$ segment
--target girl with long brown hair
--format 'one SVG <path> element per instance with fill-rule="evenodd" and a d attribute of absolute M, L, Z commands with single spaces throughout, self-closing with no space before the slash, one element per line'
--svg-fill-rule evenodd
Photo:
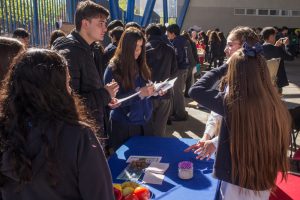
<path fill-rule="evenodd" d="M 111 128 L 110 142 L 113 148 L 116 149 L 126 141 L 130 136 L 137 135 L 141 135 L 143 132 L 143 124 L 150 119 L 152 112 L 152 105 L 150 99 L 145 97 L 153 96 L 154 88 L 152 85 L 147 84 L 147 80 L 151 80 L 151 73 L 146 63 L 145 46 L 145 39 L 143 34 L 138 28 L 130 27 L 123 32 L 114 56 L 111 60 L 105 72 L 104 77 L 105 83 L 109 83 L 113 80 L 117 81 L 120 87 L 117 96 L 118 99 L 128 96 L 137 92 L 141 92 L 138 96 L 121 103 L 120 106 L 112 110 L 110 114 Z"/>
<path fill-rule="evenodd" d="M 262 50 L 257 36 L 252 30 L 245 34 L 239 34 L 246 28 L 239 28 L 232 31 L 229 36 L 232 42 L 244 41 L 243 48 L 235 52 L 230 58 L 227 65 L 213 70 L 205 74 L 190 90 L 190 96 L 206 107 L 219 114 L 223 117 L 214 169 L 214 175 L 221 180 L 220 191 L 218 199 L 268 199 L 271 189 L 275 187 L 275 183 L 278 172 L 282 172 L 284 179 L 288 170 L 288 166 L 287 151 L 289 142 L 290 122 L 290 116 L 287 109 L 272 84 L 265 60 L 261 54 Z M 225 76 L 222 81 L 223 90 L 212 89 L 213 85 L 223 76 Z"/>

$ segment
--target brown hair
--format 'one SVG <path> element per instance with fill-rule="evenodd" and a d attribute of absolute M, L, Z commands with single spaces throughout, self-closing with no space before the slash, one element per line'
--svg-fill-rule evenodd
<path fill-rule="evenodd" d="M 286 107 L 280 98 L 276 90 L 272 85 L 266 62 L 262 55 L 258 54 L 253 58 L 244 54 L 243 49 L 240 49 L 232 55 L 229 61 L 227 74 L 225 80 L 229 90 L 225 100 L 228 110 L 228 126 L 230 133 L 230 147 L 232 170 L 232 180 L 238 182 L 239 186 L 257 191 L 270 189 L 274 187 L 278 171 L 283 172 L 283 178 L 287 176 L 288 166 L 287 152 L 289 143 L 289 135 L 291 128 L 291 121 L 289 113 Z M 257 42 L 256 37 L 251 39 L 248 37 L 248 44 L 252 46 Z"/>
<path fill-rule="evenodd" d="M 114 56 L 111 61 L 113 68 L 113 72 L 117 81 L 121 83 L 125 89 L 133 89 L 135 86 L 134 82 L 137 74 L 140 73 L 141 76 L 146 80 L 150 79 L 151 77 L 150 69 L 148 67 L 146 63 L 145 48 L 145 39 L 143 33 L 138 29 L 133 27 L 129 27 L 131 28 L 126 29 L 122 35 L 117 48 Z M 137 60 L 135 60 L 134 55 L 135 50 L 136 46 L 138 40 L 143 40 L 143 44 L 141 53 Z"/>
<path fill-rule="evenodd" d="M 2 81 L 4 77 L 8 70 L 8 68 L 12 61 L 14 57 L 18 55 L 18 53 L 19 53 L 24 50 L 24 46 L 21 42 L 16 39 L 3 37 L 0 37 L 0 81 Z"/>
<path fill-rule="evenodd" d="M 52 32 L 50 38 L 49 45 L 49 49 L 51 48 L 55 40 L 60 37 L 65 37 L 66 35 L 63 31 L 59 30 L 56 30 Z"/>
<path fill-rule="evenodd" d="M 86 19 L 87 20 L 91 20 L 92 18 L 103 17 L 107 18 L 109 16 L 109 12 L 107 9 L 100 5 L 93 2 L 94 1 L 86 0 L 88 1 L 83 1 L 79 2 L 75 13 L 75 22 L 76 30 L 79 31 L 81 30 L 82 20 Z"/>

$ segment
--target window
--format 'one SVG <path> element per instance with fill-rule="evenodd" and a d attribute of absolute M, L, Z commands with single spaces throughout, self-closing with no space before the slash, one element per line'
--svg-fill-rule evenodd
<path fill-rule="evenodd" d="M 256 9 L 247 9 L 247 10 L 246 14 L 249 15 L 256 15 Z"/>
<path fill-rule="evenodd" d="M 245 15 L 245 9 L 241 9 L 237 8 L 238 9 L 234 9 L 234 14 L 237 15 Z"/>
<path fill-rule="evenodd" d="M 279 16 L 280 14 L 279 10 L 270 10 L 270 15 L 273 16 Z"/>
<path fill-rule="evenodd" d="M 258 15 L 268 15 L 269 14 L 269 10 L 265 9 L 259 9 L 258 11 Z"/>
<path fill-rule="evenodd" d="M 281 16 L 288 16 L 289 15 L 288 12 L 289 14 L 288 10 L 281 10 Z"/>
<path fill-rule="evenodd" d="M 298 16 L 299 18 L 300 14 L 300 11 L 293 10 L 292 12 L 292 16 Z"/>

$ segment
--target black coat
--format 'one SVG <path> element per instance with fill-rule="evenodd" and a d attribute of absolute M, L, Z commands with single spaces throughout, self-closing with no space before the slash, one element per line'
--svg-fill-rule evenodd
<path fill-rule="evenodd" d="M 177 72 L 177 62 L 175 52 L 173 48 L 169 45 L 168 45 L 162 40 L 160 36 L 153 36 L 148 39 L 148 41 L 146 44 L 146 58 L 147 64 L 150 68 L 152 73 L 152 79 L 153 83 L 154 81 L 158 82 L 163 81 L 168 78 L 173 78 L 176 76 Z M 165 96 L 169 98 L 169 95 Z"/>
<path fill-rule="evenodd" d="M 277 79 L 276 81 L 277 87 L 281 88 L 285 86 L 289 85 L 289 84 L 286 73 L 284 64 L 284 60 L 293 60 L 293 57 L 287 54 L 285 51 L 284 47 L 278 47 L 271 44 L 264 44 L 265 45 L 262 45 L 264 55 L 267 60 L 274 58 L 281 58 L 281 59 L 277 74 Z"/>
<path fill-rule="evenodd" d="M 104 73 L 103 58 L 101 58 L 99 46 L 95 45 L 88 45 L 82 37 L 75 31 L 74 31 L 66 37 L 62 37 L 55 41 L 52 48 L 59 51 L 67 60 L 70 74 L 71 78 L 71 85 L 72 89 L 82 97 L 89 111 L 95 119 L 97 123 L 100 126 L 102 134 L 104 132 L 106 121 L 105 108 L 111 100 L 110 94 L 108 92 L 103 86 L 104 86 L 102 78 Z"/>
<path fill-rule="evenodd" d="M 111 43 L 105 48 L 104 53 L 104 67 L 106 68 L 109 63 L 110 60 L 114 55 L 117 48 L 117 45 L 119 44 L 115 43 Z"/>
<path fill-rule="evenodd" d="M 63 200 L 67 199 L 80 200 L 114 200 L 112 184 L 112 179 L 107 162 L 101 147 L 94 133 L 88 128 L 82 125 L 77 125 L 60 122 L 59 128 L 47 127 L 46 131 L 41 131 L 46 128 L 32 127 L 27 137 L 25 152 L 31 160 L 31 164 L 33 176 L 31 181 L 20 187 L 19 182 L 19 176 L 14 173 L 15 171 L 11 161 L 11 152 L 8 148 L 2 155 L 1 160 L 1 173 L 8 179 L 1 188 L 2 200 Z M 58 183 L 54 186 L 51 185 L 51 178 L 49 178 L 49 162 L 46 158 L 46 151 L 47 147 L 45 141 L 45 136 L 48 140 L 48 147 L 55 147 L 56 151 L 50 150 L 53 154 L 51 161 L 51 168 L 54 173 L 53 180 Z M 20 189 L 20 193 L 16 191 Z"/>

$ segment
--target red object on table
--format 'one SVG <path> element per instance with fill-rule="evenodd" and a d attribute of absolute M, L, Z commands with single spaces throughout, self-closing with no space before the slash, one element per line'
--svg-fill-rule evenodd
<path fill-rule="evenodd" d="M 287 181 L 283 180 L 282 182 L 281 179 L 281 173 L 278 173 L 277 180 L 277 184 L 276 182 L 277 187 L 273 194 L 272 193 L 269 199 L 270 200 L 300 200 L 300 177 L 290 174 L 288 176 Z"/>

